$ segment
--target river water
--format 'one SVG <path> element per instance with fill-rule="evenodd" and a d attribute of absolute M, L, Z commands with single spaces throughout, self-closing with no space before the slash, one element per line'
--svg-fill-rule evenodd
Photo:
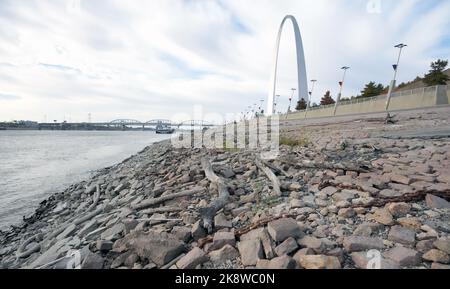
<path fill-rule="evenodd" d="M 71 184 L 87 179 L 94 171 L 117 163 L 140 151 L 151 143 L 168 138 L 168 135 L 158 135 L 151 131 L 16 131 L 0 131 L 0 230 L 6 230 L 10 225 L 20 223 L 23 216 L 33 213 L 40 203 L 52 194 L 63 190 Z"/>

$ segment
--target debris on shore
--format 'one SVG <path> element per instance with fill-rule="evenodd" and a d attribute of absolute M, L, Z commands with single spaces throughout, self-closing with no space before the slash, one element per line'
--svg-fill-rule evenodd
<path fill-rule="evenodd" d="M 391 122 L 381 119 L 339 124 L 324 124 L 315 127 L 299 129 L 285 126 L 281 138 L 294 141 L 281 141 L 279 158 L 269 161 L 260 159 L 256 151 L 229 149 L 175 149 L 166 141 L 157 143 L 119 164 L 102 170 L 87 181 L 76 184 L 42 202 L 34 214 L 19 226 L 0 233 L 0 268 L 69 268 L 74 260 L 67 255 L 78 254 L 80 266 L 86 269 L 115 268 L 143 269 L 245 268 L 276 269 L 300 268 L 313 269 L 367 268 L 370 259 L 369 250 L 380 251 L 379 268 L 450 268 L 450 138 L 429 139 L 417 138 L 401 139 L 385 138 L 376 134 L 394 130 Z M 401 124 L 403 128 L 417 127 L 415 119 L 396 117 L 395 125 Z M 437 120 L 421 118 L 423 126 L 436 124 Z M 448 124 L 448 117 L 442 121 Z"/>

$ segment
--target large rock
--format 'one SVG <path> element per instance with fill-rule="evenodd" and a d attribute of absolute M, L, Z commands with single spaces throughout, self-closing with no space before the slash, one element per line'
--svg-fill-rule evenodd
<path fill-rule="evenodd" d="M 97 254 L 91 253 L 89 254 L 88 254 L 84 260 L 81 265 L 81 269 L 93 269 L 91 270 L 103 269 L 104 263 L 104 258 Z"/>
<path fill-rule="evenodd" d="M 302 233 L 300 229 L 300 228 L 295 220 L 291 218 L 284 218 L 277 220 L 273 221 L 268 224 L 268 232 L 275 242 L 281 242 L 285 240 L 290 237 L 296 238 L 301 237 Z"/>
<path fill-rule="evenodd" d="M 147 232 L 137 231 L 129 234 L 122 239 L 115 242 L 113 248 L 114 251 L 119 252 L 131 251 L 136 253 L 142 260 L 147 259 L 152 260 L 157 266 L 162 266 L 171 261 L 185 251 L 184 243 L 174 236 L 174 235 L 162 232 L 151 231 Z"/>
<path fill-rule="evenodd" d="M 387 205 L 387 207 L 389 211 L 393 216 L 398 217 L 404 216 L 409 213 L 411 209 L 411 205 L 403 202 L 399 202 L 401 203 L 391 203 Z"/>
<path fill-rule="evenodd" d="M 432 244 L 436 247 L 436 248 L 448 254 L 450 254 L 450 238 L 442 238 L 437 240 Z"/>
<path fill-rule="evenodd" d="M 441 209 L 446 208 L 450 208 L 450 202 L 449 202 L 442 198 L 429 194 L 427 194 L 426 199 L 426 203 L 428 207 L 433 209 L 434 208 Z"/>
<path fill-rule="evenodd" d="M 358 226 L 353 232 L 353 235 L 356 236 L 360 236 L 369 237 L 377 231 L 383 228 L 384 226 L 378 223 L 363 223 L 359 225 Z"/>
<path fill-rule="evenodd" d="M 269 262 L 267 270 L 268 269 L 294 269 L 296 268 L 296 264 L 295 260 L 291 257 L 287 255 L 285 255 L 278 257 L 274 258 Z"/>
<path fill-rule="evenodd" d="M 415 231 L 412 230 L 401 226 L 392 226 L 389 232 L 388 239 L 388 240 L 406 245 L 414 245 L 415 241 Z"/>
<path fill-rule="evenodd" d="M 239 252 L 232 246 L 227 244 L 220 249 L 218 250 L 212 251 L 209 253 L 210 261 L 214 263 L 224 263 L 229 260 L 233 260 L 239 257 Z"/>
<path fill-rule="evenodd" d="M 234 246 L 236 242 L 234 233 L 230 232 L 217 232 L 214 234 L 213 241 L 213 242 L 208 251 L 217 250 L 221 248 L 227 244 Z"/>
<path fill-rule="evenodd" d="M 375 261 L 373 262 L 369 262 L 373 259 L 373 255 L 368 255 L 369 252 L 354 252 L 350 254 L 354 263 L 356 268 L 361 269 L 398 269 L 400 268 L 398 264 L 391 260 L 383 258 L 380 252 L 380 258 L 379 262 Z"/>
<path fill-rule="evenodd" d="M 450 258 L 449 255 L 442 251 L 436 249 L 432 249 L 423 255 L 423 259 L 429 261 L 446 264 L 450 262 Z"/>
<path fill-rule="evenodd" d="M 241 261 L 244 266 L 255 266 L 258 260 L 263 258 L 264 257 L 263 250 L 260 240 L 257 238 L 250 240 L 246 240 L 239 242 L 238 247 L 239 252 L 241 256 Z"/>
<path fill-rule="evenodd" d="M 197 247 L 195 247 L 188 253 L 179 260 L 176 264 L 176 266 L 180 269 L 194 269 L 199 265 L 204 263 L 209 260 L 208 259 L 208 258 L 204 251 Z"/>
<path fill-rule="evenodd" d="M 372 249 L 376 249 L 380 250 L 384 248 L 383 240 L 379 238 L 370 237 L 356 236 L 349 236 L 344 239 L 343 245 L 347 252 L 364 251 Z"/>
<path fill-rule="evenodd" d="M 261 241 L 266 258 L 271 259 L 275 257 L 275 253 L 274 249 L 275 245 L 266 228 L 264 230 L 260 232 L 259 237 Z"/>
<path fill-rule="evenodd" d="M 298 247 L 297 241 L 294 238 L 290 237 L 287 239 L 275 248 L 275 254 L 276 252 L 277 256 L 281 256 L 286 254 L 288 255 L 296 250 Z"/>
<path fill-rule="evenodd" d="M 220 230 L 226 228 L 231 228 L 232 226 L 232 222 L 226 219 L 228 218 L 222 213 L 221 213 L 217 215 L 216 215 L 214 219 L 214 225 L 216 230 Z"/>
<path fill-rule="evenodd" d="M 321 253 L 324 247 L 324 246 L 323 242 L 319 239 L 314 237 L 308 236 L 306 236 L 298 240 L 298 243 L 301 247 L 313 249 L 316 253 Z"/>
<path fill-rule="evenodd" d="M 192 227 L 191 232 L 192 237 L 194 240 L 198 240 L 205 237 L 206 235 L 206 231 L 201 224 L 201 221 L 197 221 Z"/>
<path fill-rule="evenodd" d="M 379 223 L 385 225 L 390 225 L 394 224 L 393 216 L 391 214 L 388 210 L 388 209 L 383 208 L 381 209 L 376 209 L 373 215 L 374 220 Z"/>
<path fill-rule="evenodd" d="M 420 255 L 420 253 L 412 249 L 407 248 L 398 246 L 396 246 L 383 254 L 384 256 L 385 257 L 393 261 L 397 264 L 402 267 L 408 267 L 415 266 L 419 265 L 421 260 Z"/>
<path fill-rule="evenodd" d="M 317 255 L 301 255 L 303 256 L 299 256 L 299 262 L 302 267 L 306 269 L 341 269 L 341 265 L 338 258 L 333 256 Z"/>

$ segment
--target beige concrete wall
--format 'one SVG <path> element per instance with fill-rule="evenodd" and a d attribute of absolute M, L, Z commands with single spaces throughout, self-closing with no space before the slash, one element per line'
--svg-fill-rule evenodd
<path fill-rule="evenodd" d="M 424 107 L 428 107 L 445 104 L 450 104 L 450 89 L 446 86 L 440 86 L 438 87 L 430 87 L 422 89 L 418 89 L 410 91 L 406 91 L 394 94 L 391 98 L 389 109 L 392 110 L 411 109 Z M 336 115 L 343 115 L 367 113 L 377 112 L 381 112 L 385 110 L 386 100 L 386 95 L 381 95 L 372 99 L 348 104 L 343 104 L 337 107 Z M 332 116 L 334 111 L 334 107 L 325 107 L 327 108 L 316 109 L 308 111 L 307 118 L 314 118 Z M 287 119 L 301 119 L 305 118 L 305 111 L 294 113 L 285 116 Z"/>

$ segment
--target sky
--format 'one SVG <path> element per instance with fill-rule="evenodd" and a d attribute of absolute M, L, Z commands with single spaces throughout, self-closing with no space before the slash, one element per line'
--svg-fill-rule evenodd
<path fill-rule="evenodd" d="M 227 0 L 95 0 L 0 0 L 0 121 L 23 119 L 41 121 L 65 120 L 75 122 L 93 121 L 111 121 L 115 119 L 134 119 L 142 121 L 161 118 L 176 119 L 201 107 L 203 114 L 239 113 L 267 98 L 276 36 L 284 15 L 293 15 L 299 23 L 305 54 L 308 80 L 317 79 L 311 102 L 318 102 L 327 90 L 336 98 L 342 76 L 341 66 L 350 66 L 344 87 L 343 97 L 357 95 L 368 81 L 374 81 L 388 85 L 393 76 L 392 64 L 396 62 L 398 51 L 394 46 L 401 42 L 409 45 L 403 51 L 398 74 L 398 82 L 411 80 L 426 73 L 431 62 L 439 58 L 448 59 L 450 54 L 450 1 L 446 0 Z M 287 110 L 291 88 L 297 88 L 294 36 L 292 25 L 286 25 L 282 35 L 278 71 L 277 94 L 281 95 L 278 109 Z"/>

